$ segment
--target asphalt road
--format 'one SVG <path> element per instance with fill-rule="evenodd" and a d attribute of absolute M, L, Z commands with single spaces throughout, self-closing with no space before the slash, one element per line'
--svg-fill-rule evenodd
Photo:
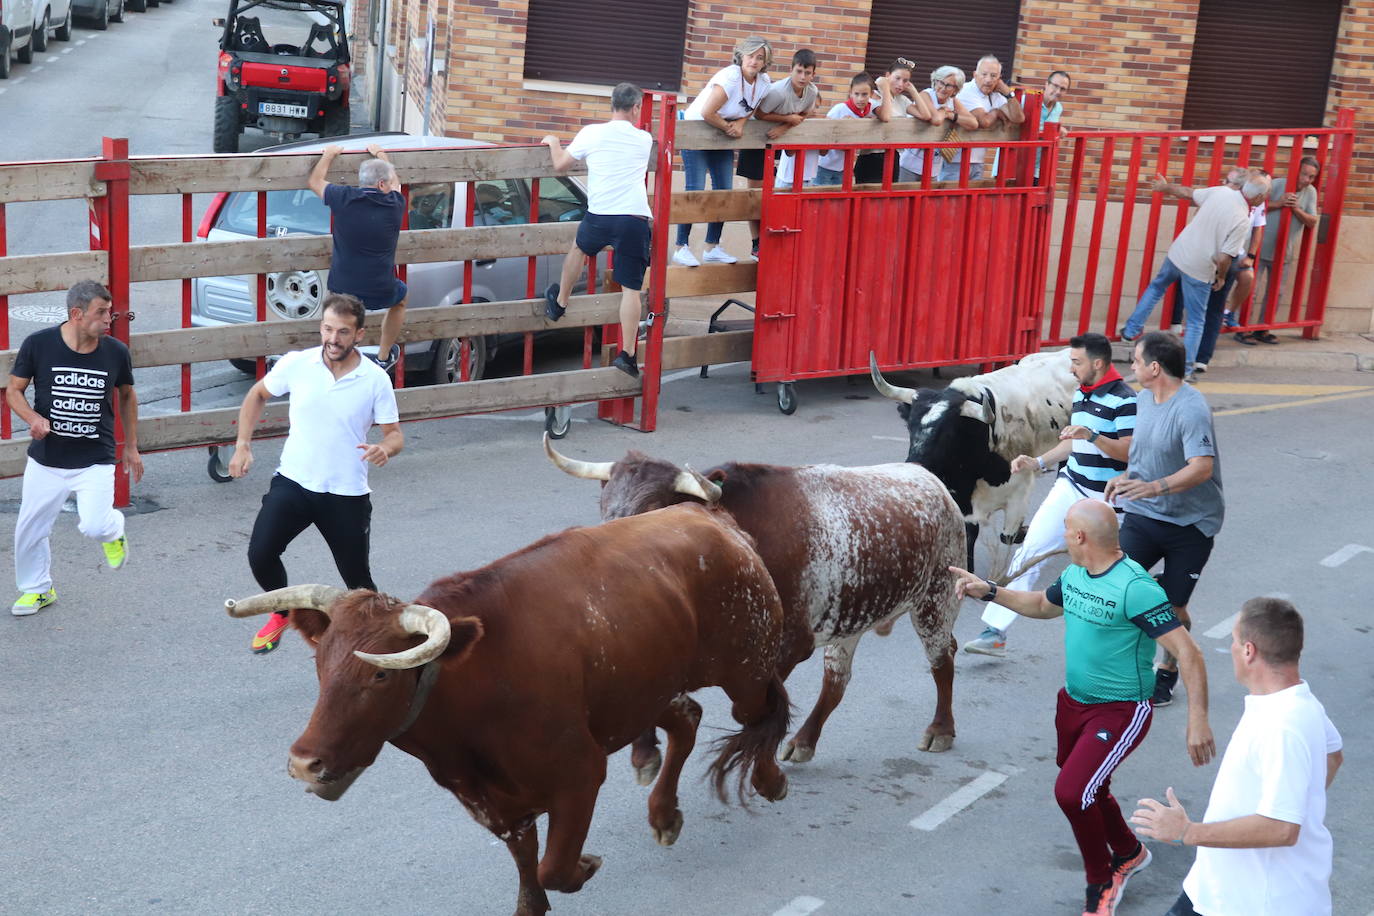
<path fill-rule="evenodd" d="M 390 747 L 338 804 L 308 796 L 284 774 L 285 750 L 304 727 L 316 694 L 310 653 L 294 634 L 271 656 L 252 656 L 246 645 L 258 622 L 229 620 L 221 601 L 255 591 L 244 557 L 248 532 L 278 446 L 267 443 L 249 480 L 212 485 L 196 452 L 153 455 L 137 495 L 151 511 L 131 518 L 132 561 L 113 573 L 65 515 L 53 535 L 59 603 L 31 619 L 0 618 L 0 807 L 6 853 L 0 860 L 6 913 L 505 913 L 513 910 L 516 881 L 509 855 L 408 757 Z M 586 847 L 606 864 L 581 893 L 553 900 L 558 914 L 1006 914 L 1079 912 L 1082 880 L 1076 849 L 1053 799 L 1053 700 L 1062 676 L 1061 624 L 1026 621 L 1012 629 L 1012 654 L 1002 661 L 960 654 L 956 684 L 957 742 L 940 756 L 915 750 L 934 699 L 915 636 L 902 624 L 890 638 L 866 638 L 845 703 L 832 718 L 813 763 L 787 766 L 792 792 L 781 804 L 723 808 L 701 781 L 706 755 L 694 754 L 683 781 L 684 832 L 671 850 L 654 845 L 645 821 L 646 791 L 633 783 L 625 751 L 614 755 Z M 1356 373 L 1290 376 L 1234 374 L 1228 381 L 1356 386 L 1341 392 L 1243 386 L 1239 393 L 1214 393 L 1229 504 L 1227 522 L 1193 602 L 1196 631 L 1209 663 L 1214 730 L 1224 743 L 1243 704 L 1225 653 L 1227 620 L 1250 595 L 1288 593 L 1308 617 L 1305 673 L 1345 736 L 1346 766 L 1331 791 L 1336 913 L 1362 915 L 1374 908 L 1374 879 L 1366 850 L 1371 794 L 1364 776 L 1374 743 L 1360 716 L 1371 703 L 1369 610 L 1363 587 L 1374 569 L 1369 534 L 1370 377 Z M 596 487 L 560 475 L 539 452 L 540 413 L 413 423 L 404 455 L 375 474 L 374 575 L 385 590 L 408 598 L 441 573 L 480 566 L 553 530 L 596 521 Z M 703 467 L 728 458 L 864 465 L 903 457 L 902 428 L 891 404 L 844 380 L 805 384 L 798 414 L 783 418 L 736 366 L 666 384 L 660 431 L 650 437 L 601 424 L 582 406 L 563 450 L 579 457 L 609 460 L 632 446 Z M 1191 768 L 1183 746 L 1184 705 L 1161 710 L 1145 744 L 1119 770 L 1112 789 L 1127 804 L 1170 786 L 1200 816 L 1216 767 Z M 1121 914 L 1158 914 L 1168 907 L 1192 857 L 1187 851 L 1158 846 L 1155 865 L 1132 881 Z M 335 573 L 319 538 L 303 536 L 286 556 L 293 581 L 334 581 Z M 816 699 L 819 657 L 795 673 L 788 686 L 801 715 Z M 703 690 L 703 739 L 731 726 L 722 693 Z M 941 820 L 951 796 L 999 781 L 995 788 Z M 968 604 L 956 628 L 962 642 L 979 632 L 978 607 Z M 13 512 L 19 484 L 4 481 L 4 505 Z"/>

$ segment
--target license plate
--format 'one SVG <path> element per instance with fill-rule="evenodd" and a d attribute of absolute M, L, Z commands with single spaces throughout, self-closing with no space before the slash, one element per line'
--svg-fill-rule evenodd
<path fill-rule="evenodd" d="M 260 105 L 260 113 L 264 115 L 272 115 L 299 118 L 308 118 L 308 106 L 263 102 Z"/>

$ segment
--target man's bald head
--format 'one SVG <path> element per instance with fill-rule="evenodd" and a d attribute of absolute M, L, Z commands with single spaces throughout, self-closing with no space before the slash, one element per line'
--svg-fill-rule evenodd
<path fill-rule="evenodd" d="M 1066 534 L 1071 536 L 1076 532 L 1082 532 L 1084 545 L 1099 550 L 1116 550 L 1118 546 L 1118 535 L 1119 527 L 1114 510 L 1104 502 L 1092 499 L 1083 499 L 1071 506 L 1065 517 Z"/>

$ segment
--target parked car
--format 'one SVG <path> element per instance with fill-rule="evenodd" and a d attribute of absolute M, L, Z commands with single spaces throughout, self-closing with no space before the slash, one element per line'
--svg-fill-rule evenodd
<path fill-rule="evenodd" d="M 196 277 L 192 285 L 192 326 L 205 327 L 256 321 L 253 297 L 256 278 L 251 276 Z M 268 274 L 266 308 L 270 320 L 317 317 L 327 289 L 327 270 L 299 269 Z M 330 232 L 330 212 L 310 189 L 267 191 L 267 232 L 268 236 L 325 235 Z M 527 179 L 483 179 L 474 186 L 474 226 L 528 223 L 531 182 Z M 462 226 L 466 183 L 410 184 L 408 227 L 414 231 Z M 408 267 L 408 309 L 463 303 L 465 262 L 414 263 Z M 217 195 L 200 223 L 198 239 L 218 241 L 257 237 L 257 192 L 234 192 Z M 520 257 L 474 261 L 471 302 L 527 299 L 528 258 Z M 406 373 L 422 383 L 439 384 L 460 380 L 460 338 L 406 343 L 405 356 Z M 384 149 L 463 148 L 491 145 L 467 139 L 383 133 L 355 135 L 333 141 L 303 141 L 265 149 L 261 152 L 315 152 L 334 142 L 351 152 L 375 142 Z M 574 177 L 540 179 L 539 221 L 580 221 L 587 207 L 584 186 Z M 480 379 L 497 351 L 523 335 L 495 335 L 469 339 L 469 379 Z M 549 255 L 536 258 L 535 295 L 558 277 L 564 255 Z M 254 372 L 253 360 L 233 360 L 242 371 Z M 368 326 L 379 327 L 381 314 L 375 313 Z"/>
<path fill-rule="evenodd" d="M 73 14 L 86 20 L 91 27 L 98 31 L 107 30 L 109 22 L 124 22 L 125 0 L 72 0 L 71 7 Z"/>
<path fill-rule="evenodd" d="M 31 63 L 33 56 L 33 28 L 34 18 L 32 6 L 33 0 L 0 0 L 0 79 L 8 78 L 11 71 L 11 57 L 17 56 L 21 63 Z"/>
<path fill-rule="evenodd" d="M 324 137 L 348 135 L 350 125 L 350 51 L 344 20 L 344 0 L 230 0 L 227 16 L 212 23 L 223 30 L 220 37 L 213 125 L 213 148 L 216 153 L 238 152 L 239 137 L 246 126 L 286 140 L 294 140 L 309 132 Z"/>
<path fill-rule="evenodd" d="M 39 53 L 46 52 L 48 45 L 49 35 L 59 41 L 67 41 L 71 39 L 73 14 L 71 0 L 34 0 L 34 17 L 33 50 Z"/>

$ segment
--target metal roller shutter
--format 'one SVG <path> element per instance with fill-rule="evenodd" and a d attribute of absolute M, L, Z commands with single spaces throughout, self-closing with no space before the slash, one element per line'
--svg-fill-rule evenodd
<path fill-rule="evenodd" d="M 1341 0 L 1304 0 L 1300 4 L 1287 0 L 1201 0 L 1182 124 L 1184 130 L 1316 127 L 1322 125 L 1342 5 Z"/>
<path fill-rule="evenodd" d="M 928 86 L 928 74 L 940 65 L 959 66 L 971 80 L 978 59 L 990 52 L 1003 62 L 1003 77 L 1012 77 L 1020 4 L 1019 0 L 957 0 L 953 2 L 935 2 L 931 0 L 873 0 L 865 67 L 875 76 L 884 72 L 896 58 L 903 57 L 915 61 L 913 80 L 920 89 Z"/>
<path fill-rule="evenodd" d="M 639 0 L 529 0 L 524 73 L 525 78 L 579 83 L 613 85 L 622 81 L 630 81 L 642 88 L 675 91 L 680 89 L 688 7 L 688 0 L 655 0 L 650 4 Z"/>

